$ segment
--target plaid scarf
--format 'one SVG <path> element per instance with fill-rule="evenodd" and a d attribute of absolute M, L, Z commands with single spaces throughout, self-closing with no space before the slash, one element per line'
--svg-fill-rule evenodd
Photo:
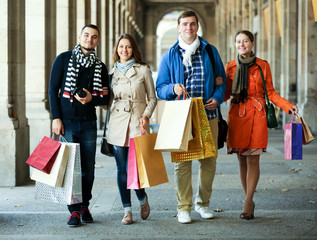
<path fill-rule="evenodd" d="M 68 66 L 65 85 L 63 95 L 64 98 L 69 98 L 71 103 L 73 100 L 73 90 L 75 89 L 80 67 L 89 68 L 95 66 L 93 78 L 92 89 L 92 96 L 96 96 L 103 97 L 102 86 L 101 74 L 102 68 L 101 62 L 95 55 L 93 51 L 89 56 L 85 57 L 81 51 L 79 43 L 72 51 L 72 55 L 69 61 Z M 73 57 L 75 56 L 75 62 Z"/>

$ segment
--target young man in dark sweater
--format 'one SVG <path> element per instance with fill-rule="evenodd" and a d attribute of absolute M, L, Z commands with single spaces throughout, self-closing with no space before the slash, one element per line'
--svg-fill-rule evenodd
<path fill-rule="evenodd" d="M 62 134 L 68 142 L 80 143 L 80 153 L 82 177 L 82 185 L 83 203 L 67 205 L 71 215 L 66 223 L 70 226 L 79 226 L 82 222 L 94 222 L 88 208 L 92 195 L 92 188 L 94 180 L 96 141 L 97 136 L 96 113 L 95 107 L 99 105 L 106 105 L 109 101 L 109 95 L 104 95 L 105 91 L 109 86 L 108 77 L 108 71 L 105 65 L 94 55 L 95 48 L 99 43 L 100 32 L 97 26 L 91 24 L 83 27 L 79 37 L 79 42 L 73 50 L 64 52 L 57 56 L 52 66 L 49 87 L 50 110 L 52 115 L 52 132 L 58 135 Z"/>

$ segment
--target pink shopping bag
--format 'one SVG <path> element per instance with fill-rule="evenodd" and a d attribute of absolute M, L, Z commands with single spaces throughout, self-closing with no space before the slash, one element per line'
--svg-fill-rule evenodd
<path fill-rule="evenodd" d="M 140 189 L 139 179 L 138 172 L 136 155 L 134 138 L 130 138 L 129 152 L 128 155 L 128 162 L 127 181 L 127 189 Z"/>
<path fill-rule="evenodd" d="M 287 124 L 284 125 L 284 159 L 287 160 L 293 160 L 298 159 L 298 160 L 302 159 L 302 125 L 303 124 L 294 122 L 294 116 L 292 116 Z"/>

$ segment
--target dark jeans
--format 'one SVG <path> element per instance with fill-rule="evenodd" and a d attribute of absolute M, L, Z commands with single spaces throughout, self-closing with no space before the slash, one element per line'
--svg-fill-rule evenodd
<path fill-rule="evenodd" d="M 80 145 L 81 173 L 82 171 L 82 185 L 83 203 L 77 204 L 67 205 L 70 212 L 76 211 L 80 211 L 81 207 L 88 207 L 90 201 L 92 197 L 92 189 L 94 180 L 95 162 L 96 144 L 97 132 L 96 121 L 81 121 L 67 120 L 63 120 L 64 129 L 65 133 L 63 136 L 68 142 L 79 143 Z"/>
<path fill-rule="evenodd" d="M 120 194 L 123 207 L 131 207 L 131 193 L 130 189 L 127 189 L 127 179 L 128 153 L 129 149 L 130 148 L 126 147 L 113 146 L 114 154 L 116 160 L 117 170 L 117 182 Z M 143 189 L 137 189 L 139 190 L 135 190 L 137 197 L 139 200 L 143 200 L 145 197 L 145 190 Z"/>

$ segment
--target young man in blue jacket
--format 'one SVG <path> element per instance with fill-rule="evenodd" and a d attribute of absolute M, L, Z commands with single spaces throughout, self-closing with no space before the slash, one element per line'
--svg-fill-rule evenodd
<path fill-rule="evenodd" d="M 99 43 L 100 32 L 97 26 L 90 24 L 83 27 L 79 37 L 79 42 L 74 49 L 60 54 L 56 58 L 52 66 L 49 87 L 50 110 L 52 115 L 52 132 L 58 135 L 62 134 L 68 142 L 80 143 L 80 152 L 82 179 L 82 189 L 83 203 L 67 205 L 71 215 L 66 223 L 70 226 L 79 226 L 82 222 L 93 222 L 93 219 L 88 208 L 90 199 L 92 198 L 92 190 L 94 179 L 97 130 L 96 119 L 96 111 L 95 107 L 99 105 L 106 105 L 109 101 L 109 95 L 105 95 L 109 86 L 108 77 L 108 72 L 106 66 L 96 57 L 94 52 L 96 47 Z"/>
<path fill-rule="evenodd" d="M 197 15 L 192 11 L 186 11 L 179 16 L 177 27 L 180 33 L 176 44 L 163 54 L 159 69 L 156 87 L 159 98 L 166 100 L 175 100 L 178 96 L 182 96 L 185 89 L 191 97 L 202 97 L 216 147 L 217 148 L 218 129 L 217 106 L 223 102 L 225 91 L 225 71 L 222 61 L 216 48 L 205 40 L 197 35 L 198 29 L 199 28 Z M 177 193 L 178 205 L 177 209 L 178 213 L 178 222 L 183 223 L 191 223 L 190 215 L 191 211 L 193 191 L 191 181 L 191 175 L 192 161 L 175 163 L 175 176 L 177 188 Z M 209 210 L 209 204 L 212 191 L 212 185 L 215 173 L 217 156 L 198 160 L 200 165 L 199 172 L 198 189 L 195 201 L 195 210 L 199 213 L 201 217 L 206 219 L 213 218 L 213 214 Z M 213 69 L 211 60 L 208 54 L 206 47 L 209 43 L 213 54 L 215 69 Z"/>

